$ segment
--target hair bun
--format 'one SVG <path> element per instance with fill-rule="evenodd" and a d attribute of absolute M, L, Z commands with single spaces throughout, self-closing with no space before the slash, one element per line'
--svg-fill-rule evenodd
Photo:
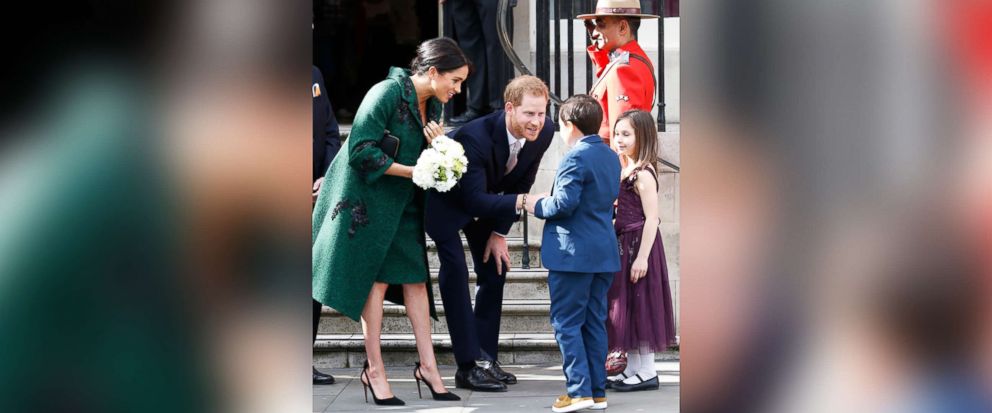
<path fill-rule="evenodd" d="M 456 43 L 451 38 L 439 37 L 422 42 L 417 49 L 417 53 L 411 62 L 410 67 L 411 71 L 415 74 L 425 74 L 431 67 L 435 67 L 440 73 L 446 73 L 468 65 L 471 74 L 473 68 L 472 63 Z"/>

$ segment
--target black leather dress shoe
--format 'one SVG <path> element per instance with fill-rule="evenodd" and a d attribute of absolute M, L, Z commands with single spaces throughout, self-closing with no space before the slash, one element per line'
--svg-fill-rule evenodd
<path fill-rule="evenodd" d="M 472 109 L 468 109 L 468 110 L 460 115 L 454 117 L 449 120 L 448 124 L 452 126 L 457 126 L 462 125 L 486 114 Z"/>
<path fill-rule="evenodd" d="M 492 361 L 486 369 L 488 373 L 501 382 L 507 384 L 517 384 L 517 378 L 512 374 L 504 371 L 501 367 L 498 361 Z"/>
<path fill-rule="evenodd" d="M 313 369 L 313 385 L 325 385 L 334 384 L 335 380 L 333 376 L 317 371 L 315 367 Z"/>
<path fill-rule="evenodd" d="M 457 388 L 469 389 L 474 391 L 493 392 L 505 392 L 507 389 L 506 385 L 492 376 L 488 371 L 478 366 L 475 366 L 470 369 L 466 370 L 459 369 L 455 375 L 455 382 Z"/>

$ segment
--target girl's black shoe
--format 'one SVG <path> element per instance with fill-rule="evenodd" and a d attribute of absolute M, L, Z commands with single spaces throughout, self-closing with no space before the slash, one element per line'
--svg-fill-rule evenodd
<path fill-rule="evenodd" d="M 635 375 L 640 381 L 638 384 L 627 384 L 623 382 L 615 383 L 612 385 L 612 389 L 616 391 L 623 392 L 650 390 L 655 390 L 659 389 L 659 378 L 656 376 L 645 381 L 639 374 Z"/>

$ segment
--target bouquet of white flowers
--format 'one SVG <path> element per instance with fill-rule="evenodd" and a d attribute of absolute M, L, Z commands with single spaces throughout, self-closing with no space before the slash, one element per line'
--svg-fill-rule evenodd
<path fill-rule="evenodd" d="M 434 138 L 428 148 L 422 152 L 414 168 L 413 175 L 413 182 L 418 186 L 424 189 L 433 189 L 439 192 L 446 192 L 452 188 L 463 175 L 467 169 L 468 162 L 461 144 L 443 135 Z"/>

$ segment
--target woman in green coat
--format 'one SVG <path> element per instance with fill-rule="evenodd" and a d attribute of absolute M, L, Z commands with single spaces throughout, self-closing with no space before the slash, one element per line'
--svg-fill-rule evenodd
<path fill-rule="evenodd" d="M 312 244 L 313 298 L 362 323 L 367 361 L 360 377 L 364 386 L 370 386 L 377 404 L 404 404 L 392 395 L 383 367 L 380 338 L 384 299 L 404 304 L 413 327 L 420 359 L 415 377 L 427 384 L 436 400 L 458 400 L 457 396 L 446 391 L 437 368 L 431 337 L 430 316 L 436 319 L 427 261 L 424 222 L 424 193 L 412 183 L 413 165 L 432 139 L 444 132 L 439 125 L 443 104 L 459 92 L 470 71 L 470 61 L 451 39 L 439 38 L 426 41 L 419 46 L 410 70 L 392 67 L 387 79 L 371 87 L 359 108 L 345 149 L 337 155 L 327 172 L 314 209 Z M 380 142 L 387 131 L 400 140 L 395 155 L 384 153 Z"/>

